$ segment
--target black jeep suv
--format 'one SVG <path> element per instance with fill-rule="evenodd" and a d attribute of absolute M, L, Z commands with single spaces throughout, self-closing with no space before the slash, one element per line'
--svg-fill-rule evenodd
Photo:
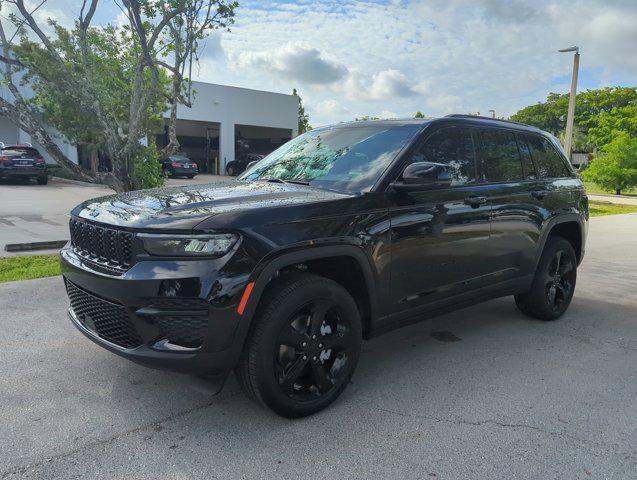
<path fill-rule="evenodd" d="M 566 312 L 574 292 L 577 266 L 583 258 L 588 221 L 587 195 L 555 138 L 531 126 L 455 114 L 446 118 L 360 122 L 315 129 L 294 139 L 248 169 L 239 179 L 204 185 L 141 191 L 89 200 L 72 210 L 71 241 L 61 252 L 64 279 L 70 300 L 70 319 L 81 332 L 104 348 L 143 365 L 199 374 L 222 382 L 233 368 L 246 394 L 282 415 L 296 418 L 316 412 L 334 401 L 348 384 L 360 354 L 362 340 L 415 321 L 500 296 L 514 295 L 518 308 L 528 316 L 552 321 Z"/>

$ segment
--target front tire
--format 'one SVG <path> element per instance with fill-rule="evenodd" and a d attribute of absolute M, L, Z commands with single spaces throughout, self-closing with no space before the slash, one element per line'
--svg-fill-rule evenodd
<path fill-rule="evenodd" d="M 253 326 L 240 361 L 235 371 L 240 384 L 248 396 L 282 416 L 292 418 L 308 416 L 325 408 L 335 400 L 347 386 L 354 371 L 359 357 L 362 339 L 361 319 L 355 302 L 346 290 L 336 282 L 325 278 L 307 274 L 290 274 L 285 276 L 265 294 L 255 318 Z"/>
<path fill-rule="evenodd" d="M 38 177 L 37 179 L 37 183 L 40 185 L 47 185 L 48 181 L 48 176 L 44 176 L 42 177 Z"/>
<path fill-rule="evenodd" d="M 514 296 L 518 307 L 523 313 L 531 317 L 547 321 L 555 320 L 564 314 L 569 306 L 575 290 L 577 271 L 577 258 L 571 243 L 561 237 L 556 237 L 549 238 L 542 254 L 530 291 L 526 293 Z"/>

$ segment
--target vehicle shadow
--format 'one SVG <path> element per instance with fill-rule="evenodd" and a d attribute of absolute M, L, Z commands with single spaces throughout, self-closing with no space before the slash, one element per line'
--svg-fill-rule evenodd
<path fill-rule="evenodd" d="M 495 300 L 406 327 L 364 342 L 362 355 L 353 380 L 339 400 L 325 411 L 299 422 L 313 423 L 336 414 L 340 419 L 360 416 L 361 407 L 376 411 L 390 405 L 407 411 L 412 405 L 430 404 L 440 415 L 462 405 L 466 398 L 492 394 L 492 388 L 501 388 L 503 376 L 512 376 L 512 387 L 526 375 L 531 380 L 539 374 L 533 371 L 538 365 L 521 362 L 521 358 L 542 357 L 542 350 L 549 351 L 574 342 L 574 325 L 582 326 L 581 309 L 589 310 L 587 316 L 595 316 L 594 311 L 604 309 L 598 302 L 577 298 L 570 311 L 558 322 L 544 322 L 532 320 L 519 313 L 510 297 Z M 243 394 L 232 374 L 221 394 L 213 397 L 214 387 L 198 377 L 148 370 L 125 361 L 117 362 L 121 372 L 113 387 L 112 398 L 119 405 L 129 409 L 135 417 L 142 411 L 149 412 L 147 423 L 172 421 L 194 415 L 199 419 L 194 428 L 208 430 L 213 423 L 218 427 L 222 424 L 235 431 L 244 427 L 251 431 L 257 424 L 286 427 L 290 421 L 279 417 L 248 400 Z M 176 410 L 172 404 L 157 408 L 162 398 L 179 398 L 183 408 Z M 140 378 L 143 383 L 131 390 L 131 379 Z M 188 397 L 192 402 L 182 402 Z"/>

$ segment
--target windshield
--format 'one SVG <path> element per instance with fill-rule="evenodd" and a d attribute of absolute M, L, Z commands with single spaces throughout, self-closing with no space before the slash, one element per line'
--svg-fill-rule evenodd
<path fill-rule="evenodd" d="M 287 181 L 304 183 L 314 186 L 346 191 L 369 191 L 376 181 L 410 139 L 419 131 L 422 125 L 371 125 L 344 127 L 334 127 L 310 131 L 290 141 L 260 161 L 238 178 L 245 180 Z"/>

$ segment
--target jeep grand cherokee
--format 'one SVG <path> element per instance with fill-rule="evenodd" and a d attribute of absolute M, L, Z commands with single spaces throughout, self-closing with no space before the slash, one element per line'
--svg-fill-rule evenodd
<path fill-rule="evenodd" d="M 61 251 L 64 278 L 71 305 L 68 313 L 75 326 L 91 340 L 117 354 L 147 366 L 205 375 L 222 383 L 233 369 L 247 395 L 283 416 L 300 417 L 321 410 L 337 398 L 352 378 L 364 339 L 431 316 L 501 296 L 514 295 L 517 306 L 525 314 L 543 320 L 557 320 L 569 306 L 575 288 L 577 267 L 583 258 L 588 221 L 588 204 L 585 191 L 554 137 L 535 128 L 505 121 L 456 115 L 445 118 L 358 122 L 315 129 L 294 139 L 248 169 L 239 179 L 211 184 L 141 191 L 88 200 L 72 210 L 70 243 Z"/>

